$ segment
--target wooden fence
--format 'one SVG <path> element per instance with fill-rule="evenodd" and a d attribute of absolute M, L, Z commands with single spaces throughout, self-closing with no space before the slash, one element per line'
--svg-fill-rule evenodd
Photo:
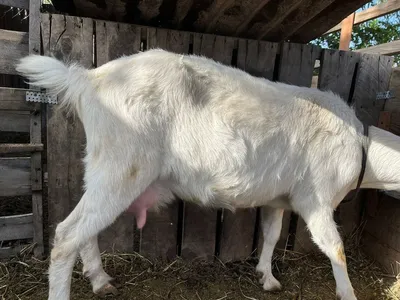
<path fill-rule="evenodd" d="M 40 44 L 39 0 L 24 1 L 26 5 L 32 12 L 26 20 L 26 11 L 20 12 L 15 8 L 0 6 L 1 19 L 0 24 L 0 82 L 1 86 L 0 91 L 0 135 L 1 139 L 0 148 L 0 257 L 5 257 L 14 254 L 28 244 L 34 243 L 34 253 L 39 258 L 44 252 L 42 204 L 42 152 L 44 148 L 42 141 L 42 106 L 38 103 L 26 102 L 25 97 L 28 89 L 16 88 L 24 86 L 23 82 L 16 74 L 14 66 L 17 59 L 30 53 L 39 53 Z M 29 212 L 18 213 L 20 206 L 26 205 L 26 197 L 31 201 Z"/>
<path fill-rule="evenodd" d="M 391 57 L 321 49 L 311 45 L 287 43 L 280 44 L 251 40 L 154 28 L 59 15 L 43 14 L 41 25 L 44 55 L 54 55 L 58 58 L 77 61 L 87 67 L 99 66 L 121 55 L 157 47 L 180 53 L 192 53 L 205 55 L 225 64 L 237 66 L 253 75 L 301 86 L 310 86 L 316 61 L 320 61 L 318 88 L 329 89 L 341 95 L 347 102 L 354 103 L 361 120 L 376 125 L 384 102 L 376 100 L 376 93 L 387 91 L 392 63 Z M 149 257 L 169 258 L 179 255 L 185 258 L 199 258 L 210 259 L 216 255 L 223 261 L 241 259 L 256 253 L 263 239 L 260 234 L 258 209 L 243 209 L 234 214 L 224 210 L 204 209 L 179 201 L 159 214 L 150 213 L 146 226 L 141 230 L 136 230 L 134 219 L 131 215 L 123 215 L 99 236 L 101 250 L 137 251 Z M 81 159 L 85 143 L 83 128 L 79 120 L 65 117 L 48 110 L 48 155 L 49 217 L 50 235 L 54 232 L 56 224 L 64 219 L 74 207 L 82 195 L 82 168 Z M 291 213 L 286 211 L 281 236 L 278 247 L 308 251 L 315 249 L 304 226 L 304 222 Z M 338 219 L 345 232 L 350 232 L 359 222 L 361 200 L 341 205 Z"/>

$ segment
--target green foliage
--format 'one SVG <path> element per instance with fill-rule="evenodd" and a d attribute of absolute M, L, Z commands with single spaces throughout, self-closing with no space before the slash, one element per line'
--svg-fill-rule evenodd
<path fill-rule="evenodd" d="M 352 38 L 350 49 L 354 50 L 369 47 L 375 45 L 389 42 L 395 40 L 400 39 L 400 11 L 356 25 L 353 27 Z M 320 37 L 311 42 L 324 48 L 339 49 L 340 31 L 324 36 Z M 365 5 L 362 9 L 363 10 L 377 4 L 378 4 L 384 1 L 375 0 Z M 395 63 L 400 66 L 400 55 L 395 55 Z"/>

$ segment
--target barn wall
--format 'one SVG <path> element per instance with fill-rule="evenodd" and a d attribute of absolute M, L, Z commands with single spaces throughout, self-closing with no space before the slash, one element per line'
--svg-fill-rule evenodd
<path fill-rule="evenodd" d="M 332 50 L 323 50 L 315 46 L 290 43 L 281 44 L 204 34 L 185 32 L 59 15 L 42 14 L 42 25 L 43 55 L 54 55 L 61 59 L 78 61 L 87 67 L 98 66 L 121 55 L 157 47 L 180 53 L 193 53 L 205 55 L 228 65 L 234 65 L 256 76 L 302 86 L 311 86 L 315 60 L 321 60 L 317 85 L 322 89 L 329 89 L 343 96 L 347 101 L 355 103 L 360 118 L 373 125 L 381 109 L 380 104 L 374 101 L 377 91 L 386 90 L 392 62 L 390 58 Z M 159 214 L 150 214 L 144 230 L 137 230 L 132 216 L 123 214 L 112 226 L 101 233 L 99 238 L 101 250 L 114 251 L 137 251 L 148 257 L 172 258 L 177 255 L 187 258 L 212 259 L 216 254 L 222 261 L 243 259 L 260 252 L 262 237 L 259 228 L 259 209 L 245 209 L 233 214 L 224 210 L 201 209 L 191 204 L 186 204 L 179 200 L 173 205 Z M 50 236 L 53 235 L 56 224 L 64 219 L 74 207 L 82 195 L 82 155 L 85 144 L 85 137 L 80 120 L 67 117 L 49 108 L 48 115 L 48 156 L 49 216 Z M 278 247 L 307 252 L 315 249 L 301 219 L 291 212 L 285 212 L 283 227 Z M 343 205 L 337 215 L 344 232 L 349 233 L 358 225 L 361 199 Z M 380 80 L 375 80 L 378 75 Z"/>
<path fill-rule="evenodd" d="M 400 193 L 392 192 L 387 193 L 374 191 L 369 194 L 366 200 L 367 204 L 365 219 L 365 226 L 362 237 L 363 250 L 384 267 L 388 273 L 396 275 L 400 272 L 400 221 L 399 217 L 400 213 Z M 400 135 L 400 67 L 393 68 L 389 90 L 393 91 L 395 97 L 386 101 L 384 112 L 381 116 L 381 121 L 379 125 L 383 128 L 397 135 Z"/>

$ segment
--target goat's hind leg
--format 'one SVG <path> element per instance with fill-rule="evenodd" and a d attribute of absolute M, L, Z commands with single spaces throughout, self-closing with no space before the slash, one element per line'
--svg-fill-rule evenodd
<path fill-rule="evenodd" d="M 86 244 L 82 247 L 79 253 L 81 257 L 83 264 L 83 275 L 89 279 L 91 283 L 93 291 L 96 294 L 103 296 L 110 294 L 116 295 L 118 292 L 115 286 L 113 286 L 111 282 L 114 279 L 106 273 L 103 268 L 101 258 L 100 252 L 98 244 L 98 237 L 97 235 L 90 238 Z"/>
<path fill-rule="evenodd" d="M 49 270 L 49 300 L 70 300 L 70 288 L 72 269 L 78 253 L 90 239 L 98 235 L 98 233 L 113 223 L 120 214 L 130 206 L 132 199 L 136 199 L 147 187 L 152 182 L 143 178 L 136 178 L 136 180 L 130 181 L 123 185 L 113 184 L 106 182 L 100 186 L 98 181 L 93 187 L 88 184 L 88 187 L 82 198 L 75 208 L 67 218 L 57 226 L 54 241 L 54 246 L 51 252 L 51 260 Z"/>
<path fill-rule="evenodd" d="M 337 298 L 341 300 L 357 300 L 348 275 L 346 260 L 343 243 L 335 224 L 333 216 L 333 210 L 328 206 L 323 206 L 316 202 L 311 204 L 298 209 L 297 209 L 305 221 L 312 235 L 314 241 L 319 247 L 323 253 L 327 255 L 331 262 L 337 288 L 336 289 Z"/>

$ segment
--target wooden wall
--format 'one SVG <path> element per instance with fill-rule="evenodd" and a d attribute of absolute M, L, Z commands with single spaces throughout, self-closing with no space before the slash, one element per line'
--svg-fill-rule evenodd
<path fill-rule="evenodd" d="M 379 263 L 386 269 L 388 273 L 396 275 L 400 273 L 400 212 L 400 193 L 392 192 L 380 192 L 374 191 L 368 194 L 365 216 L 365 225 L 361 241 L 365 252 Z M 389 90 L 393 91 L 395 97 L 387 100 L 379 122 L 379 126 L 397 135 L 400 135 L 400 67 L 393 68 Z"/>
<path fill-rule="evenodd" d="M 205 34 L 201 34 L 94 20 L 86 18 L 42 14 L 42 36 L 44 54 L 64 59 L 78 61 L 87 67 L 98 66 L 123 54 L 129 54 L 155 47 L 159 47 L 179 53 L 193 53 L 205 55 L 228 65 L 234 65 L 256 76 L 302 86 L 310 86 L 316 60 L 320 60 L 318 86 L 322 89 L 330 89 L 342 95 L 347 101 L 355 103 L 360 117 L 371 124 L 375 122 L 376 111 L 381 109 L 380 104 L 374 101 L 376 92 L 386 90 L 392 62 L 391 58 L 329 50 L 322 50 L 316 46 L 288 43 L 280 44 Z M 101 250 L 137 251 L 148 257 L 160 257 L 166 259 L 179 255 L 185 258 L 195 258 L 212 259 L 216 254 L 222 261 L 243 259 L 257 252 L 262 240 L 259 228 L 259 214 L 257 209 L 246 209 L 238 211 L 235 215 L 224 210 L 201 209 L 193 205 L 179 201 L 160 214 L 150 214 L 146 226 L 140 231 L 136 229 L 133 217 L 129 215 L 123 215 L 109 228 L 100 235 Z M 48 120 L 48 153 L 49 219 L 51 235 L 57 223 L 63 220 L 78 202 L 82 194 L 82 169 L 81 158 L 85 143 L 85 138 L 82 126 L 79 120 L 65 117 L 49 109 Z M 281 237 L 277 247 L 310 251 L 312 247 L 309 236 L 302 221 L 298 221 L 294 214 L 286 211 Z M 358 224 L 359 209 L 359 200 L 353 203 L 344 204 L 338 216 L 348 232 Z"/>

